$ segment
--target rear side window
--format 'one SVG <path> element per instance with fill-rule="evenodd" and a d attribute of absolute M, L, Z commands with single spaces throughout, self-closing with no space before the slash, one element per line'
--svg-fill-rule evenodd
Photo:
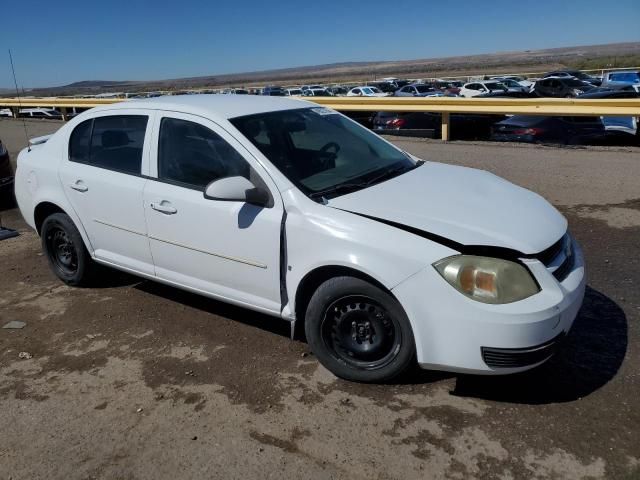
<path fill-rule="evenodd" d="M 78 125 L 71 134 L 69 146 L 69 159 L 74 162 L 89 163 L 90 142 L 93 119 L 82 122 Z"/>
<path fill-rule="evenodd" d="M 136 115 L 119 115 L 102 117 L 85 121 L 77 126 L 72 133 L 69 146 L 69 157 L 71 161 L 85 163 L 93 166 L 126 173 L 139 175 L 141 173 L 142 153 L 148 117 Z"/>
<path fill-rule="evenodd" d="M 633 72 L 625 72 L 623 73 L 612 73 L 609 77 L 611 81 L 630 82 L 638 82 L 640 79 L 640 74 Z"/>
<path fill-rule="evenodd" d="M 158 175 L 159 179 L 184 185 L 193 188 L 202 189 L 216 179 L 234 176 L 242 176 L 250 179 L 250 166 L 241 155 L 215 132 L 197 123 L 173 118 L 162 118 L 159 139 L 158 164 Z"/>

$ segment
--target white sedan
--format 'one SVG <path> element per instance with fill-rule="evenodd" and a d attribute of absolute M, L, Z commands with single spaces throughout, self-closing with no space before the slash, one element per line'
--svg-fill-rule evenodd
<path fill-rule="evenodd" d="M 375 382 L 391 380 L 415 362 L 424 368 L 491 374 L 513 373 L 533 367 L 549 359 L 575 319 L 585 292 L 585 269 L 581 250 L 568 232 L 566 219 L 543 198 L 487 172 L 419 160 L 337 112 L 303 100 L 229 95 L 164 97 L 99 107 L 78 115 L 50 137 L 41 137 L 19 154 L 15 189 L 19 207 L 28 224 L 40 234 L 44 252 L 54 273 L 69 286 L 92 284 L 98 263 L 290 321 L 292 335 L 302 328 L 317 359 L 338 376 L 356 381 Z"/>
<path fill-rule="evenodd" d="M 353 88 L 347 92 L 347 96 L 383 97 L 387 96 L 387 94 L 383 92 L 376 87 L 370 86 L 361 86 Z"/>
<path fill-rule="evenodd" d="M 495 81 L 478 81 L 476 82 L 471 82 L 464 84 L 459 93 L 460 96 L 469 98 L 480 95 L 485 94 L 496 92 L 506 92 L 508 91 L 507 87 L 503 84 L 499 82 Z"/>

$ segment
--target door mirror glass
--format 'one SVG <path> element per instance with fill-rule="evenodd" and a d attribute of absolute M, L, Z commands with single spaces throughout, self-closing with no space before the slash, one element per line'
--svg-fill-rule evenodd
<path fill-rule="evenodd" d="M 260 206 L 267 206 L 270 200 L 268 192 L 263 188 L 256 187 L 252 182 L 245 178 L 240 176 L 232 176 L 219 179 L 212 182 L 207 186 L 204 193 L 204 197 L 211 200 L 244 202 Z"/>

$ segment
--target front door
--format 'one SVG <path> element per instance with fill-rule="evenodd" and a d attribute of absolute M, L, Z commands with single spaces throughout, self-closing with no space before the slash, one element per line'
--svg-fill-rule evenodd
<path fill-rule="evenodd" d="M 157 277 L 222 299 L 253 306 L 270 313 L 279 313 L 281 309 L 280 286 L 280 233 L 283 214 L 282 202 L 277 189 L 265 171 L 237 140 L 216 124 L 201 117 L 176 113 L 163 113 L 157 117 L 152 153 L 152 178 L 145 187 L 144 202 L 149 232 L 149 239 Z M 260 207 L 246 203 L 205 199 L 204 189 L 211 181 L 228 176 L 244 176 L 256 184 L 260 184 L 271 192 L 272 200 L 270 207 Z"/>

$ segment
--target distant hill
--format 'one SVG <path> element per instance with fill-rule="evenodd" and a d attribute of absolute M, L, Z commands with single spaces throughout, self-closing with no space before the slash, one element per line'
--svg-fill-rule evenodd
<path fill-rule="evenodd" d="M 476 55 L 410 60 L 366 62 L 350 62 L 231 74 L 147 81 L 82 81 L 63 86 L 31 89 L 27 94 L 47 96 L 81 94 L 94 94 L 111 92 L 185 89 L 206 87 L 249 86 L 270 84 L 331 83 L 353 81 L 365 81 L 388 76 L 416 78 L 429 78 L 506 73 L 542 72 L 562 68 L 602 68 L 640 65 L 640 42 L 623 43 L 505 52 Z"/>

